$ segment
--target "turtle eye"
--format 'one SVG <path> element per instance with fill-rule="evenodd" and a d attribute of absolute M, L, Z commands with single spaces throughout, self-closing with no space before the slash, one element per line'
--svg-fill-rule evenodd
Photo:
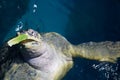
<path fill-rule="evenodd" d="M 31 29 L 30 28 L 27 32 L 30 36 L 34 36 L 34 31 Z"/>
<path fill-rule="evenodd" d="M 29 35 L 34 36 L 36 38 L 38 38 L 38 35 L 39 33 L 31 29 L 30 29 L 27 31 Z"/>

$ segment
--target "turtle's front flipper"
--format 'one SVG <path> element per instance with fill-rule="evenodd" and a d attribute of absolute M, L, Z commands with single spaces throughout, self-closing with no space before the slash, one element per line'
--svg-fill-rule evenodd
<path fill-rule="evenodd" d="M 102 42 L 96 43 L 94 42 L 84 43 L 77 46 L 73 46 L 72 53 L 73 57 L 81 57 L 94 60 L 104 61 L 113 62 L 113 63 L 116 62 L 117 58 L 120 57 L 120 42 L 115 42 L 105 41 L 107 42 Z"/>

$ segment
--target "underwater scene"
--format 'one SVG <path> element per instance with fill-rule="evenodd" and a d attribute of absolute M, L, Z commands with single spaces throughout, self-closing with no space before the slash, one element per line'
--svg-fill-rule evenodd
<path fill-rule="evenodd" d="M 0 80 L 120 80 L 120 0 L 0 0 Z M 41 58 L 45 58 L 45 60 L 41 60 L 40 58 L 35 58 L 44 54 L 41 53 L 47 53 L 47 49 L 50 54 L 47 54 Z M 42 41 L 49 42 L 47 43 L 42 44 Z M 25 54 L 17 55 L 22 52 Z M 32 55 L 32 53 L 36 53 L 36 55 Z M 46 62 L 46 59 L 49 59 L 49 61 Z M 22 44 L 26 46 L 21 47 Z M 20 53 L 18 47 L 20 46 Z M 7 48 L 6 43 L 8 43 Z M 50 47 L 52 44 L 52 48 Z M 45 51 L 44 49 L 45 46 Z M 64 68 L 63 66 L 64 63 Z"/>

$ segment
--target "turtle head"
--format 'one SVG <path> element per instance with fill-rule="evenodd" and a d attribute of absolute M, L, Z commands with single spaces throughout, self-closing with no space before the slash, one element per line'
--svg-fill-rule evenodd
<path fill-rule="evenodd" d="M 37 32 L 32 29 L 27 29 L 29 30 L 25 31 L 18 32 L 16 37 L 8 41 L 7 43 L 10 47 L 17 44 L 21 43 L 25 44 L 23 43 L 34 41 L 40 42 L 41 35 Z"/>
<path fill-rule="evenodd" d="M 45 47 L 46 47 L 43 41 L 41 36 L 38 32 L 31 29 L 26 30 L 28 31 L 24 31 L 18 32 L 16 37 L 12 39 L 7 42 L 10 47 L 17 44 L 20 44 L 20 51 L 22 52 L 22 56 L 23 55 L 26 57 L 35 57 L 40 55 L 44 53 L 45 51 Z"/>

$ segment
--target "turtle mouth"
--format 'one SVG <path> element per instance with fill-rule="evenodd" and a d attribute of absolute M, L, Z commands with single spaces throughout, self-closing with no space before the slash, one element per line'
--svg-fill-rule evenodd
<path fill-rule="evenodd" d="M 34 41 L 38 42 L 35 40 L 31 39 L 27 39 L 22 41 L 19 43 L 23 44 Z"/>
<path fill-rule="evenodd" d="M 19 35 L 16 37 L 15 37 L 7 42 L 7 43 L 10 47 L 14 45 L 19 44 L 19 43 L 24 44 L 28 42 L 35 41 L 39 42 L 40 41 L 40 37 L 41 37 L 39 33 L 31 29 L 27 30 L 29 31 L 24 31 L 16 33 Z"/>

